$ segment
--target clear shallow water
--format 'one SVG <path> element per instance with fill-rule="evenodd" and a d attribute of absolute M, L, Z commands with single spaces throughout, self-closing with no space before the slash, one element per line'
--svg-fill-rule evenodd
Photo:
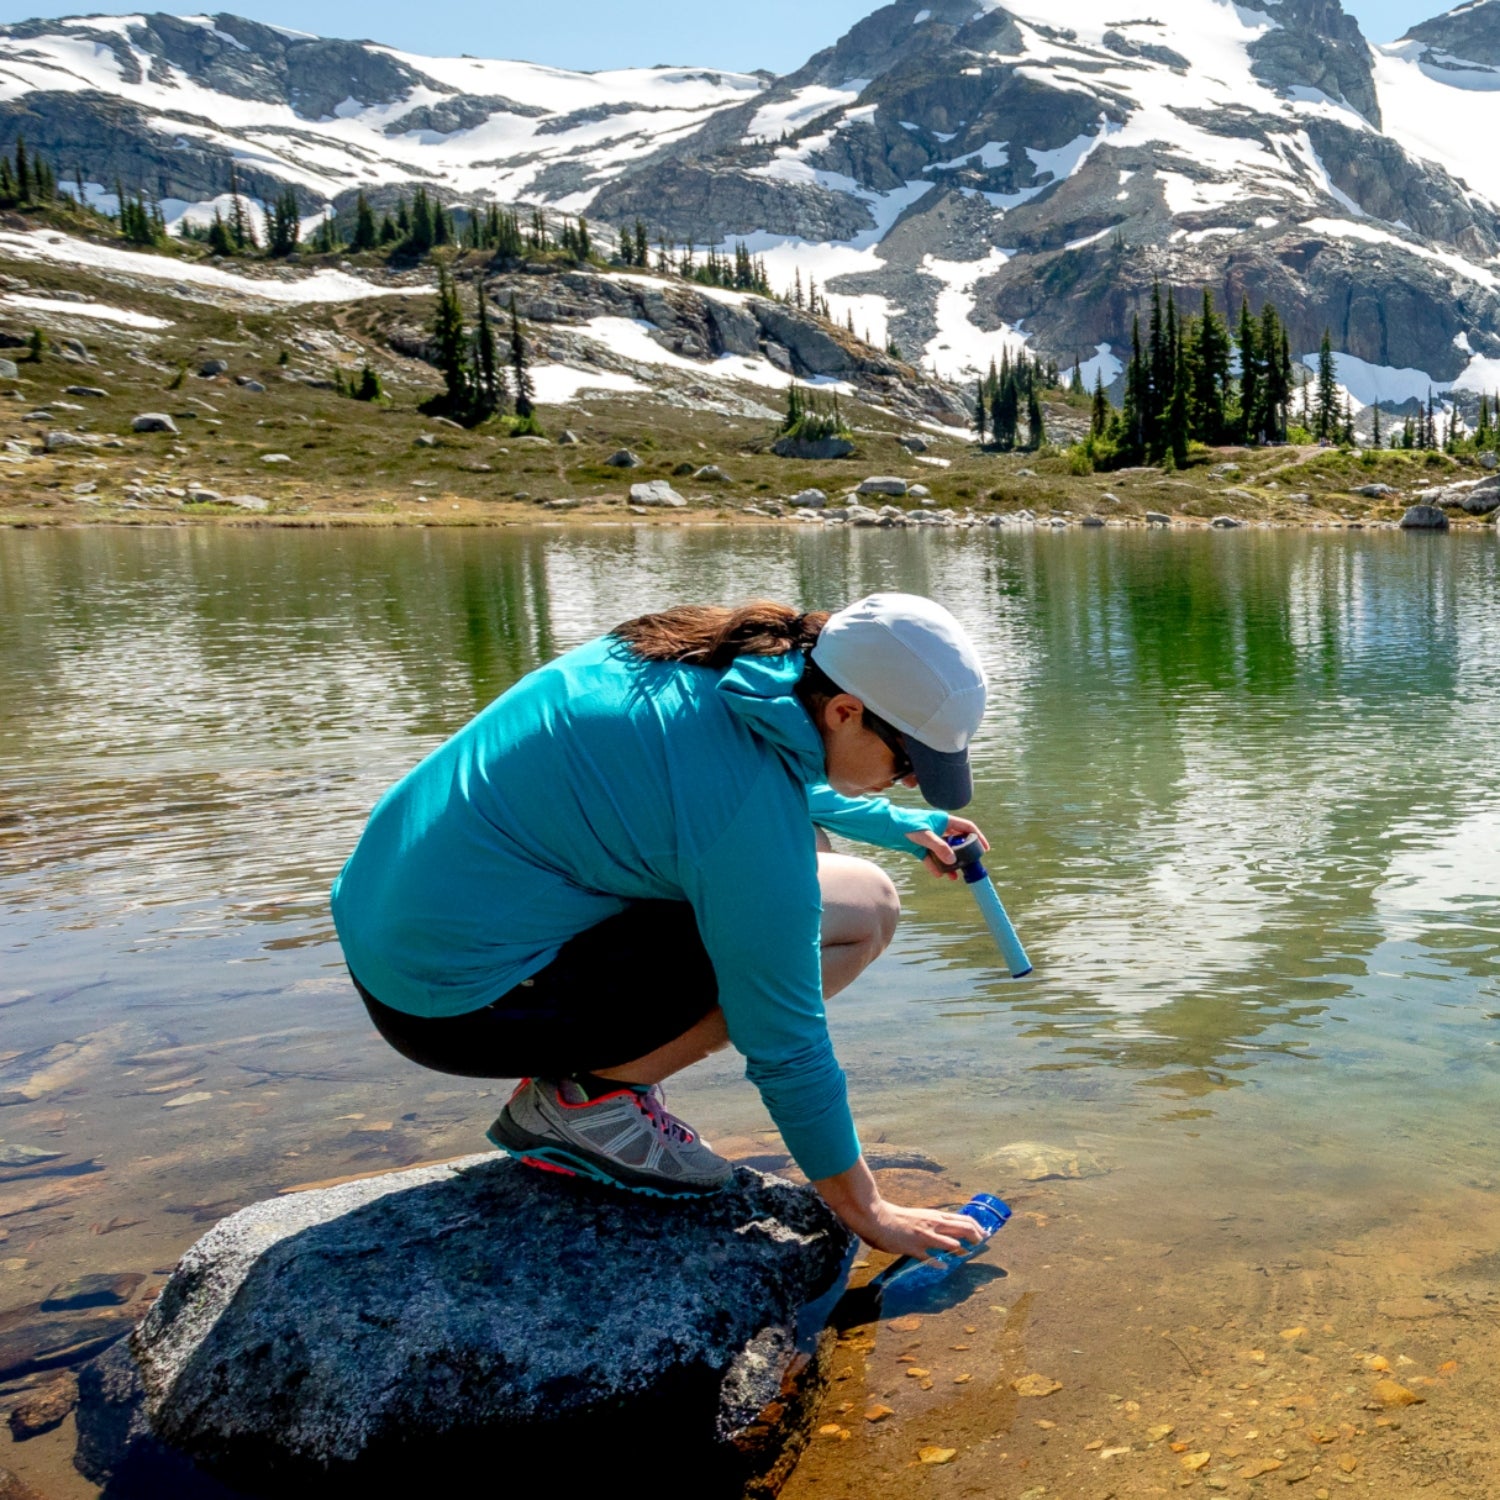
<path fill-rule="evenodd" d="M 1039 972 L 1019 985 L 1004 976 L 965 893 L 885 855 L 907 909 L 895 949 L 832 1009 L 865 1136 L 927 1148 L 962 1185 L 1017 1197 L 1046 1222 L 1033 1268 L 1018 1234 L 1013 1283 L 1109 1311 L 1079 1246 L 1102 1237 L 1120 1258 L 1143 1236 L 1169 1240 L 1183 1275 L 1208 1284 L 1226 1256 L 1300 1255 L 1425 1223 L 1430 1269 L 1496 1250 L 1500 1057 L 1500 833 L 1492 755 L 1500 730 L 1500 553 L 1492 539 L 1287 533 L 963 535 L 597 528 L 524 532 L 37 532 L 0 535 L 0 1099 L 0 1142 L 35 1144 L 98 1165 L 50 1205 L 33 1177 L 0 1182 L 0 1307 L 27 1302 L 80 1270 L 162 1270 L 213 1218 L 282 1187 L 473 1150 L 505 1090 L 419 1073 L 382 1047 L 347 986 L 326 910 L 326 890 L 382 790 L 530 667 L 632 615 L 676 601 L 768 595 L 826 608 L 882 587 L 937 595 L 980 641 L 995 687 L 975 813 L 996 847 L 990 864 Z M 763 1132 L 760 1105 L 728 1058 L 684 1078 L 673 1099 L 711 1135 Z M 1018 1139 L 1087 1148 L 1101 1173 L 1078 1182 L 1019 1184 L 985 1156 Z M 1351 1308 L 1391 1287 L 1372 1272 L 1338 1293 Z"/>

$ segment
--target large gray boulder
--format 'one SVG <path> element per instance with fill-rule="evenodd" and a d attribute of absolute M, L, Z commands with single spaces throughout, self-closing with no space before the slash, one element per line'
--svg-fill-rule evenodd
<path fill-rule="evenodd" d="M 82 1372 L 77 1466 L 113 1496 L 186 1495 L 215 1480 L 248 1495 L 390 1493 L 390 1485 L 479 1466 L 479 1473 L 521 1472 L 565 1443 L 623 1473 L 648 1473 L 669 1492 L 709 1496 L 773 1492 L 805 1434 L 825 1371 L 830 1339 L 797 1340 L 798 1315 L 838 1285 L 851 1240 L 813 1192 L 741 1167 L 724 1194 L 691 1204 L 627 1198 L 489 1155 L 269 1200 L 225 1219 L 188 1252 L 136 1334 Z"/>
<path fill-rule="evenodd" d="M 1480 517 L 1487 516 L 1500 509 L 1500 475 L 1482 481 L 1471 489 L 1458 502 L 1461 509 L 1467 514 Z"/>
<path fill-rule="evenodd" d="M 143 413 L 135 417 L 132 422 L 132 430 L 137 433 L 162 432 L 177 434 L 179 430 L 172 416 L 164 413 Z"/>
<path fill-rule="evenodd" d="M 1401 518 L 1400 528 L 1406 530 L 1424 530 L 1445 531 L 1449 530 L 1449 520 L 1444 511 L 1435 505 L 1419 504 L 1409 508 Z"/>
<path fill-rule="evenodd" d="M 634 505 L 671 508 L 684 508 L 688 502 L 665 480 L 656 480 L 632 485 L 630 492 L 630 500 Z"/>

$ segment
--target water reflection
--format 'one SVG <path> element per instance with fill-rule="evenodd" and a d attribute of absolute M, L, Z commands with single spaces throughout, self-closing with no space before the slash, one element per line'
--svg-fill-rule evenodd
<path fill-rule="evenodd" d="M 1091 1073 L 1198 1098 L 1259 1075 L 1265 1066 L 1325 1067 L 1347 1047 L 1344 1018 L 1380 1034 L 1393 1007 L 1390 944 L 1406 944 L 1399 972 L 1444 994 L 1446 1046 L 1490 1061 L 1500 930 L 1499 824 L 1473 792 L 1500 720 L 1494 676 L 1496 552 L 1486 541 L 1302 535 L 945 535 L 601 528 L 585 531 L 284 534 L 210 531 L 9 533 L 0 539 L 0 896 L 8 986 L 63 989 L 80 971 L 109 977 L 88 1000 L 25 1007 L 0 1024 L 41 1046 L 50 1020 L 167 1008 L 211 1030 L 220 1020 L 204 997 L 264 1023 L 305 983 L 339 985 L 324 893 L 377 795 L 429 748 L 531 667 L 625 617 L 676 601 L 774 595 L 825 608 L 879 587 L 934 593 L 972 628 L 995 683 L 995 707 L 980 746 L 980 818 L 997 845 L 992 866 L 1041 973 L 1020 987 L 1003 980 L 967 904 L 893 860 L 911 916 L 898 957 L 872 985 L 863 1045 L 875 1056 L 921 1012 L 932 1077 L 966 1064 L 974 1026 L 1008 1028 L 1029 1071 Z M 315 1010 L 336 1036 L 363 1036 L 342 995 Z M 261 990 L 224 984 L 225 964 L 264 966 Z"/>

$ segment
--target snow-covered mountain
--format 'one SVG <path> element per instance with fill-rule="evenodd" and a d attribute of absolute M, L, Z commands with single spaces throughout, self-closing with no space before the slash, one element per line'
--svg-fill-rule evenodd
<path fill-rule="evenodd" d="M 202 214 L 225 189 L 231 160 L 249 189 L 264 196 L 294 182 L 307 211 L 424 182 L 450 202 L 535 201 L 703 245 L 746 239 L 782 283 L 811 273 L 876 341 L 891 335 L 938 373 L 961 379 L 1018 343 L 1113 379 L 1143 295 L 1157 276 L 1194 300 L 1205 284 L 1224 302 L 1275 300 L 1304 354 L 1331 328 L 1346 382 L 1360 400 L 1424 398 L 1429 387 L 1500 388 L 1500 63 L 1500 0 L 1474 0 L 1377 49 L 1335 0 L 1176 0 L 1156 13 L 1114 0 L 1075 0 L 1059 14 L 1042 0 L 897 0 L 786 78 L 676 68 L 581 74 L 518 63 L 422 58 L 376 45 L 310 38 L 228 16 L 91 18 L 0 27 L 0 142 L 19 132 L 103 196 L 117 179 L 167 198 L 171 214 Z"/>

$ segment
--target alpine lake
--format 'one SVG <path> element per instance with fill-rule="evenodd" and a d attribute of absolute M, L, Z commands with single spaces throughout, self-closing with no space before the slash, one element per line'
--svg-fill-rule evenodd
<path fill-rule="evenodd" d="M 326 891 L 383 789 L 523 673 L 626 618 L 676 602 L 778 597 L 814 609 L 890 588 L 934 595 L 960 615 L 980 644 L 994 688 L 971 811 L 994 845 L 989 867 L 1037 969 L 1011 981 L 965 889 L 879 851 L 906 904 L 896 944 L 829 1012 L 861 1130 L 891 1197 L 935 1205 L 995 1191 L 1016 1216 L 931 1307 L 846 1327 L 813 1439 L 783 1493 L 790 1500 L 941 1495 L 1054 1500 L 1197 1493 L 1489 1497 L 1500 1487 L 1500 842 L 1500 549 L 1493 536 L 1245 530 L 901 532 L 698 527 L 296 532 L 199 529 L 0 531 L 0 1311 L 36 1304 L 83 1275 L 116 1277 L 121 1303 L 149 1294 L 213 1221 L 281 1190 L 472 1153 L 511 1087 L 421 1073 L 378 1040 L 347 980 L 327 910 Z M 758 1099 L 729 1053 L 674 1081 L 668 1102 L 733 1155 L 773 1166 L 785 1159 Z M 71 1467 L 72 1419 L 22 1443 L 0 1430 L 0 1462 L 49 1500 L 96 1494 Z M 0 1380 L 0 1411 L 59 1376 Z"/>

